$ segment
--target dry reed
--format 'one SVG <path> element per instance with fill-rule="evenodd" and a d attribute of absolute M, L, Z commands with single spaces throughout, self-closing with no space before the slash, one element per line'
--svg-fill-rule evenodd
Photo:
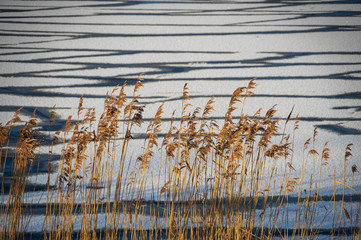
<path fill-rule="evenodd" d="M 351 155 L 351 145 L 347 145 L 344 162 L 343 179 L 334 179 L 335 190 L 327 205 L 322 202 L 325 209 L 324 216 L 319 216 L 319 202 L 324 200 L 320 193 L 322 169 L 328 165 L 330 148 L 326 144 L 319 152 L 316 148 L 317 129 L 312 137 L 305 142 L 301 160 L 302 169 L 294 169 L 294 135 L 299 123 L 298 116 L 294 122 L 293 133 L 286 135 L 279 127 L 281 119 L 275 118 L 276 111 L 274 107 L 268 110 L 262 118 L 260 108 L 252 117 L 244 113 L 245 101 L 251 96 L 256 85 L 253 78 L 246 87 L 237 88 L 232 94 L 222 125 L 209 119 L 213 110 L 214 98 L 209 100 L 202 111 L 199 107 L 189 110 L 192 106 L 187 83 L 184 87 L 179 121 L 172 115 L 170 126 L 163 139 L 159 139 L 162 123 L 163 103 L 158 109 L 146 130 L 142 153 L 136 158 L 128 150 L 132 140 L 133 129 L 142 124 L 142 115 L 145 106 L 139 102 L 137 92 L 143 85 L 140 76 L 130 97 L 125 94 L 125 85 L 115 87 L 111 93 L 106 95 L 103 112 L 97 122 L 94 108 L 90 108 L 84 114 L 83 95 L 80 100 L 76 120 L 69 116 L 63 131 L 50 133 L 51 125 L 55 120 L 55 107 L 51 112 L 49 123 L 49 167 L 53 161 L 52 152 L 55 144 L 62 145 L 57 174 L 51 174 L 50 167 L 47 180 L 42 233 L 32 233 L 29 224 L 33 216 L 31 209 L 39 206 L 35 203 L 24 202 L 25 189 L 30 179 L 29 168 L 35 158 L 41 141 L 35 127 L 37 122 L 35 113 L 19 132 L 12 165 L 11 184 L 6 194 L 5 175 L 2 176 L 0 215 L 1 219 L 0 240 L 9 239 L 39 238 L 52 239 L 270 239 L 275 237 L 305 239 L 313 238 L 324 231 L 322 225 L 325 218 L 332 214 L 333 221 L 332 228 L 326 233 L 333 237 L 360 237 L 360 195 L 353 189 L 354 175 L 358 173 L 357 166 L 352 165 L 352 183 L 346 183 L 346 171 L 348 159 Z M 20 122 L 20 108 L 11 120 L 0 128 L 1 160 L 0 164 L 2 173 L 10 155 L 9 138 L 11 129 Z M 158 179 L 153 179 L 153 174 L 148 168 L 153 164 L 159 164 Z M 310 183 L 306 186 L 306 168 L 312 168 Z M 343 188 L 341 199 L 336 196 L 336 189 L 341 184 Z M 290 121 L 292 110 L 285 121 L 285 126 Z M 346 196 L 351 196 L 353 200 L 347 201 Z M 145 192 L 152 189 L 150 196 Z"/>

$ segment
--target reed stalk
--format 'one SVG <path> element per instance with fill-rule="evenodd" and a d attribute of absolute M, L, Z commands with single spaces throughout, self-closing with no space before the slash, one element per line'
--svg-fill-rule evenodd
<path fill-rule="evenodd" d="M 251 80 L 247 86 L 238 88 L 232 93 L 223 121 L 209 120 L 213 110 L 214 98 L 210 99 L 203 109 L 192 106 L 187 83 L 183 89 L 179 121 L 174 111 L 169 124 L 169 129 L 161 140 L 164 104 L 160 105 L 145 132 L 143 147 L 136 153 L 129 153 L 130 146 L 134 143 L 132 132 L 143 124 L 144 105 L 140 102 L 138 92 L 143 86 L 140 75 L 131 95 L 126 95 L 126 84 L 120 87 L 116 86 L 105 98 L 103 112 L 97 121 L 94 108 L 84 109 L 82 95 L 75 120 L 69 115 L 63 130 L 55 133 L 51 132 L 51 125 L 55 120 L 55 106 L 51 112 L 49 127 L 48 164 L 49 168 L 43 200 L 45 204 L 42 233 L 38 235 L 45 239 L 272 239 L 276 237 L 298 239 L 313 238 L 320 234 L 326 216 L 332 213 L 333 228 L 329 233 L 331 237 L 360 236 L 360 196 L 353 187 L 357 166 L 353 164 L 351 183 L 347 182 L 347 164 L 351 155 L 351 146 L 347 144 L 342 179 L 334 180 L 334 192 L 326 207 L 320 194 L 321 180 L 330 159 L 328 142 L 318 152 L 317 131 L 305 142 L 302 154 L 294 152 L 295 142 L 294 136 L 299 124 L 298 115 L 294 121 L 293 133 L 286 135 L 286 125 L 291 121 L 293 109 L 285 120 L 284 129 L 280 128 L 281 119 L 277 118 L 274 106 L 263 114 L 261 108 L 252 115 L 245 114 L 246 99 L 251 97 L 256 86 L 255 79 Z M 28 238 L 29 225 L 38 204 L 25 202 L 25 196 L 36 194 L 26 189 L 32 175 L 29 170 L 42 143 L 36 130 L 35 113 L 19 132 L 13 158 L 11 185 L 7 189 L 4 173 L 2 177 L 0 205 L 1 226 L 0 240 Z M 0 128 L 0 168 L 3 173 L 11 155 L 9 143 L 10 130 L 21 123 L 19 110 L 10 121 Z M 54 159 L 52 154 L 56 145 L 62 146 L 57 173 L 52 173 L 50 167 Z M 336 200 L 336 189 L 341 184 L 343 189 L 340 202 Z M 352 202 L 347 203 L 347 188 L 351 191 Z M 319 217 L 319 211 L 324 206 L 327 215 Z M 296 161 L 301 161 L 301 168 L 297 169 L 292 165 Z M 150 170 L 157 164 L 156 172 Z"/>

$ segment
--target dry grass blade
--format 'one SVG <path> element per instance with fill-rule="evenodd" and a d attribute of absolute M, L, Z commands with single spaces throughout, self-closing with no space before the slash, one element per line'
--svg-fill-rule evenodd
<path fill-rule="evenodd" d="M 355 192 L 358 193 L 358 191 L 357 191 L 353 188 L 347 184 L 340 181 L 336 181 L 336 183 L 342 185 Z"/>

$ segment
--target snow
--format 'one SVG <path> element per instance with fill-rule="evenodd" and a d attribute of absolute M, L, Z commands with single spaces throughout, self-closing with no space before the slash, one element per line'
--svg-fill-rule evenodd
<path fill-rule="evenodd" d="M 145 2 L 109 1 L 15 1 L 1 1 L 0 83 L 0 122 L 7 122 L 15 110 L 21 107 L 35 107 L 48 109 L 56 105 L 58 119 L 65 120 L 69 114 L 75 115 L 79 97 L 85 93 L 84 107 L 96 107 L 98 114 L 103 108 L 103 96 L 116 85 L 128 81 L 127 93 L 131 92 L 138 74 L 143 73 L 145 88 L 140 91 L 142 103 L 146 103 L 144 118 L 151 119 L 160 104 L 165 101 L 164 117 L 169 118 L 174 109 L 180 110 L 180 99 L 184 83 L 188 82 L 193 106 L 203 107 L 211 96 L 215 96 L 215 112 L 211 117 L 218 118 L 223 117 L 233 90 L 240 86 L 246 86 L 250 80 L 256 76 L 258 86 L 253 97 L 247 100 L 246 113 L 253 114 L 260 106 L 265 110 L 277 104 L 277 117 L 286 118 L 293 106 L 301 121 L 300 128 L 296 133 L 296 155 L 301 156 L 304 142 L 312 136 L 314 127 L 318 126 L 317 144 L 320 149 L 326 141 L 330 140 L 331 157 L 328 178 L 323 179 L 321 191 L 326 194 L 333 190 L 333 169 L 340 175 L 343 168 L 344 151 L 348 143 L 354 143 L 348 165 L 356 164 L 360 169 L 361 147 L 361 87 L 360 80 L 361 50 L 361 30 L 359 24 L 361 4 L 356 1 L 274 1 L 149 1 Z M 355 190 L 361 191 L 361 173 L 355 175 Z M 138 153 L 143 141 L 135 141 L 131 150 Z M 47 126 L 47 118 L 41 118 L 41 124 Z M 136 131 L 141 134 L 145 127 Z M 348 169 L 348 180 L 352 174 Z"/>

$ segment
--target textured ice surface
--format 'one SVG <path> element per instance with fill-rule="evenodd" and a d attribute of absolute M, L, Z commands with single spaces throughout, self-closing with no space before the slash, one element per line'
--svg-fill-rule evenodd
<path fill-rule="evenodd" d="M 56 105 L 59 120 L 65 121 L 68 115 L 75 115 L 79 97 L 85 93 L 84 107 L 96 107 L 99 114 L 103 108 L 103 96 L 116 85 L 128 82 L 127 91 L 130 95 L 137 76 L 143 72 L 145 88 L 141 90 L 141 103 L 146 104 L 144 128 L 135 130 L 138 134 L 142 133 L 160 104 L 165 101 L 164 117 L 169 119 L 173 110 L 179 110 L 183 85 L 188 82 L 193 106 L 203 106 L 211 96 L 215 96 L 215 113 L 211 116 L 216 119 L 224 116 L 231 94 L 237 87 L 247 85 L 249 80 L 256 77 L 258 86 L 253 97 L 247 100 L 246 112 L 252 114 L 259 108 L 267 109 L 277 104 L 277 117 L 285 118 L 294 105 L 294 113 L 299 113 L 300 129 L 296 132 L 295 167 L 300 167 L 299 159 L 305 140 L 312 136 L 314 127 L 318 127 L 317 148 L 321 149 L 326 141 L 330 140 L 331 157 L 330 164 L 322 184 L 321 192 L 326 194 L 333 190 L 333 170 L 335 166 L 338 177 L 343 167 L 344 149 L 349 142 L 354 144 L 349 166 L 356 164 L 360 167 L 361 147 L 361 86 L 360 82 L 361 48 L 361 35 L 359 23 L 361 4 L 357 1 L 286 1 L 254 1 L 250 2 L 236 1 L 149 1 L 145 2 L 111 1 L 2 1 L 0 17 L 1 28 L 0 59 L 0 122 L 6 122 L 18 108 L 23 107 L 22 116 L 25 120 L 37 106 L 40 113 L 40 125 L 45 131 L 51 106 Z M 130 150 L 138 154 L 142 145 L 141 141 L 135 141 Z M 356 175 L 354 188 L 361 192 L 360 174 Z M 157 174 L 157 159 L 154 159 L 151 168 Z M 352 176 L 348 169 L 348 182 Z"/>

